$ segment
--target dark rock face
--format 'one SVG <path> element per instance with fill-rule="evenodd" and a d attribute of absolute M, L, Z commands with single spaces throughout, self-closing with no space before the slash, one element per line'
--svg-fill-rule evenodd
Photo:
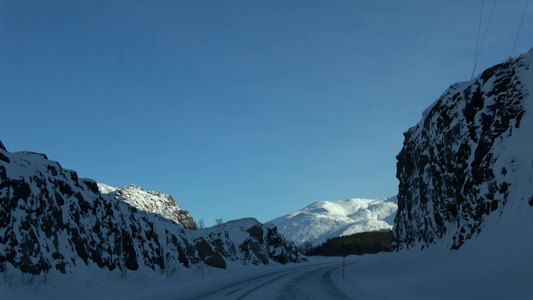
<path fill-rule="evenodd" d="M 228 261 L 241 263 L 270 262 L 300 262 L 302 258 L 294 246 L 270 228 L 251 220 L 235 221 L 233 228 L 223 227 L 200 231 L 188 230 L 159 214 L 144 212 L 125 202 L 99 192 L 96 182 L 89 179 L 79 179 L 76 172 L 64 169 L 56 162 L 48 160 L 45 155 L 28 152 L 9 153 L 2 147 L 0 153 L 0 272 L 4 269 L 3 264 L 8 263 L 25 273 L 36 274 L 53 271 L 69 273 L 79 265 L 93 263 L 106 270 L 136 270 L 142 266 L 157 270 L 173 268 L 179 263 L 187 267 L 200 261 L 214 267 L 225 268 Z M 253 243 L 271 251 L 255 249 L 259 257 L 252 251 L 240 251 L 241 241 L 232 240 L 230 236 L 244 236 Z M 252 236 L 246 231 L 253 226 L 257 226 Z M 256 235 L 260 230 L 264 236 Z M 267 259 L 261 254 L 266 252 Z"/>
<path fill-rule="evenodd" d="M 454 84 L 430 107 L 425 112 L 421 122 L 404 133 L 405 139 L 403 148 L 397 157 L 397 178 L 399 179 L 398 212 L 394 221 L 395 249 L 409 248 L 418 245 L 425 247 L 445 237 L 450 238 L 450 248 L 457 249 L 468 239 L 480 231 L 484 220 L 488 215 L 501 209 L 507 201 L 508 189 L 513 183 L 505 176 L 512 166 L 495 167 L 496 162 L 501 153 L 506 140 L 520 127 L 522 118 L 526 110 L 523 102 L 528 93 L 522 82 L 526 78 L 531 78 L 529 67 L 531 55 L 525 55 L 514 61 L 509 61 L 486 70 L 476 79 L 470 82 Z"/>
<path fill-rule="evenodd" d="M 241 261 L 246 264 L 249 263 L 257 265 L 262 264 L 267 264 L 271 261 L 283 264 L 294 262 L 299 262 L 304 260 L 295 245 L 291 242 L 287 242 L 285 238 L 278 232 L 276 227 L 272 225 L 264 225 L 252 218 L 246 218 L 227 222 L 223 224 L 202 231 L 208 231 L 207 238 L 211 240 L 210 244 L 215 245 L 216 249 L 231 261 L 237 262 Z M 243 233 L 246 233 L 246 238 L 242 239 Z"/>

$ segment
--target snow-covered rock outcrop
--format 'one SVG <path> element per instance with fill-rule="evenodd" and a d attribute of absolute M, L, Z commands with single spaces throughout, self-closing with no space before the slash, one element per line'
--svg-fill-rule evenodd
<path fill-rule="evenodd" d="M 437 101 L 424 111 L 422 120 L 406 132 L 403 148 L 397 157 L 397 176 L 399 180 L 398 209 L 394 229 L 396 249 L 426 247 L 439 241 L 446 243 L 447 247 L 456 249 L 462 246 L 465 241 L 481 232 L 487 219 L 501 215 L 509 201 L 524 203 L 524 209 L 529 209 L 528 200 L 533 194 L 532 172 L 533 164 L 533 98 L 531 94 L 533 86 L 533 49 L 518 58 L 489 68 L 473 80 L 452 85 Z"/>
<path fill-rule="evenodd" d="M 189 229 L 196 229 L 196 223 L 189 213 L 189 212 L 180 208 L 171 195 L 161 192 L 150 191 L 134 185 L 130 185 L 121 187 L 112 187 L 102 183 L 98 183 L 98 188 L 101 194 L 104 194 L 121 200 L 143 211 L 159 214 L 174 221 L 183 227 Z"/>
<path fill-rule="evenodd" d="M 0 141 L 0 272 L 13 267 L 27 274 L 38 274 L 51 272 L 68 273 L 75 271 L 78 265 L 95 265 L 104 270 L 136 270 L 141 268 L 161 271 L 176 268 L 179 264 L 187 267 L 201 261 L 210 266 L 225 268 L 228 262 L 255 264 L 297 262 L 302 259 L 295 246 L 284 239 L 274 227 L 264 225 L 254 220 L 247 219 L 234 221 L 224 226 L 215 227 L 211 230 L 189 230 L 158 214 L 145 212 L 109 194 L 101 194 L 95 181 L 88 179 L 79 179 L 76 172 L 64 169 L 57 162 L 49 160 L 45 155 L 31 152 L 8 152 Z"/>
<path fill-rule="evenodd" d="M 207 238 L 211 239 L 211 244 L 215 246 L 215 250 L 223 254 L 223 256 L 233 258 L 230 260 L 241 262 L 244 264 L 267 264 L 271 261 L 284 264 L 291 262 L 299 262 L 305 260 L 300 255 L 296 247 L 292 242 L 288 242 L 283 235 L 280 234 L 275 226 L 271 224 L 263 224 L 253 218 L 246 218 L 242 219 L 234 220 L 205 229 L 190 232 L 190 236 L 195 240 Z"/>
<path fill-rule="evenodd" d="M 280 217 L 268 222 L 277 226 L 279 231 L 288 239 L 299 245 L 309 242 L 314 246 L 318 246 L 330 238 L 363 232 L 387 230 L 392 230 L 393 224 L 397 209 L 397 201 L 396 197 L 381 199 L 363 199 L 357 198 L 345 200 L 333 201 L 324 201 L 316 202 L 302 209 L 284 216 Z"/>

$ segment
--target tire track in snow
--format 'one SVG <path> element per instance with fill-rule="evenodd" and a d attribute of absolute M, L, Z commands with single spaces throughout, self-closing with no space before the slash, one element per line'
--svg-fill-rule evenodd
<path fill-rule="evenodd" d="M 331 277 L 333 271 L 339 268 L 339 266 L 330 267 L 328 268 L 324 267 L 306 272 L 303 273 L 294 279 L 288 282 L 284 287 L 281 294 L 276 298 L 277 300 L 309 299 L 351 299 L 351 298 L 335 286 Z"/>

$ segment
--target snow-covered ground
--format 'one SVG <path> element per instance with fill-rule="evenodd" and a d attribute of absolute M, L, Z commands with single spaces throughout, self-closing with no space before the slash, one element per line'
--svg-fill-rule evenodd
<path fill-rule="evenodd" d="M 126 274 L 99 272 L 96 267 L 88 267 L 68 277 L 61 275 L 50 275 L 46 284 L 36 282 L 30 286 L 21 284 L 17 279 L 1 274 L 0 294 L 2 299 L 187 299 L 194 299 L 203 295 L 200 299 L 275 299 L 279 297 L 295 299 L 303 295 L 315 299 L 323 299 L 332 290 L 341 295 L 354 299 L 533 299 L 533 238 L 533 209 L 523 200 L 508 203 L 501 217 L 491 216 L 479 236 L 468 241 L 458 250 L 450 252 L 445 244 L 438 244 L 423 250 L 413 249 L 397 253 L 383 253 L 375 255 L 353 256 L 346 257 L 346 267 L 342 278 L 342 258 L 310 258 L 310 262 L 297 264 L 258 266 L 230 264 L 226 270 L 203 267 L 196 266 L 189 269 L 179 267 L 174 274 L 158 274 L 148 270 L 131 272 Z"/>
<path fill-rule="evenodd" d="M 446 245 L 436 245 L 421 251 L 413 250 L 385 255 L 367 256 L 348 268 L 345 281 L 338 280 L 338 273 L 334 273 L 342 289 L 353 291 L 354 298 L 363 299 L 533 299 L 533 221 L 533 209 L 525 202 L 510 204 L 500 219 L 492 215 L 480 235 L 468 241 L 458 251 L 448 251 Z"/>
<path fill-rule="evenodd" d="M 302 209 L 267 222 L 277 226 L 279 232 L 283 234 L 287 239 L 292 241 L 299 245 L 309 241 L 313 246 L 318 246 L 330 238 L 362 232 L 386 230 L 392 230 L 395 216 L 398 208 L 396 197 L 381 199 L 368 199 L 356 198 L 344 200 L 332 201 L 322 201 L 316 202 Z"/>

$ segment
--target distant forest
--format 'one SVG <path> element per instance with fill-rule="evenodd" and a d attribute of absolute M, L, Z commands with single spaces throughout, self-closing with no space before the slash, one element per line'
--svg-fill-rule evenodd
<path fill-rule="evenodd" d="M 304 244 L 301 250 L 305 255 L 312 256 L 320 255 L 321 256 L 344 256 L 352 254 L 360 255 L 365 254 L 374 254 L 380 252 L 390 252 L 393 239 L 393 235 L 392 231 L 380 231 L 378 232 L 366 232 L 333 238 L 314 248 L 309 244 Z"/>

